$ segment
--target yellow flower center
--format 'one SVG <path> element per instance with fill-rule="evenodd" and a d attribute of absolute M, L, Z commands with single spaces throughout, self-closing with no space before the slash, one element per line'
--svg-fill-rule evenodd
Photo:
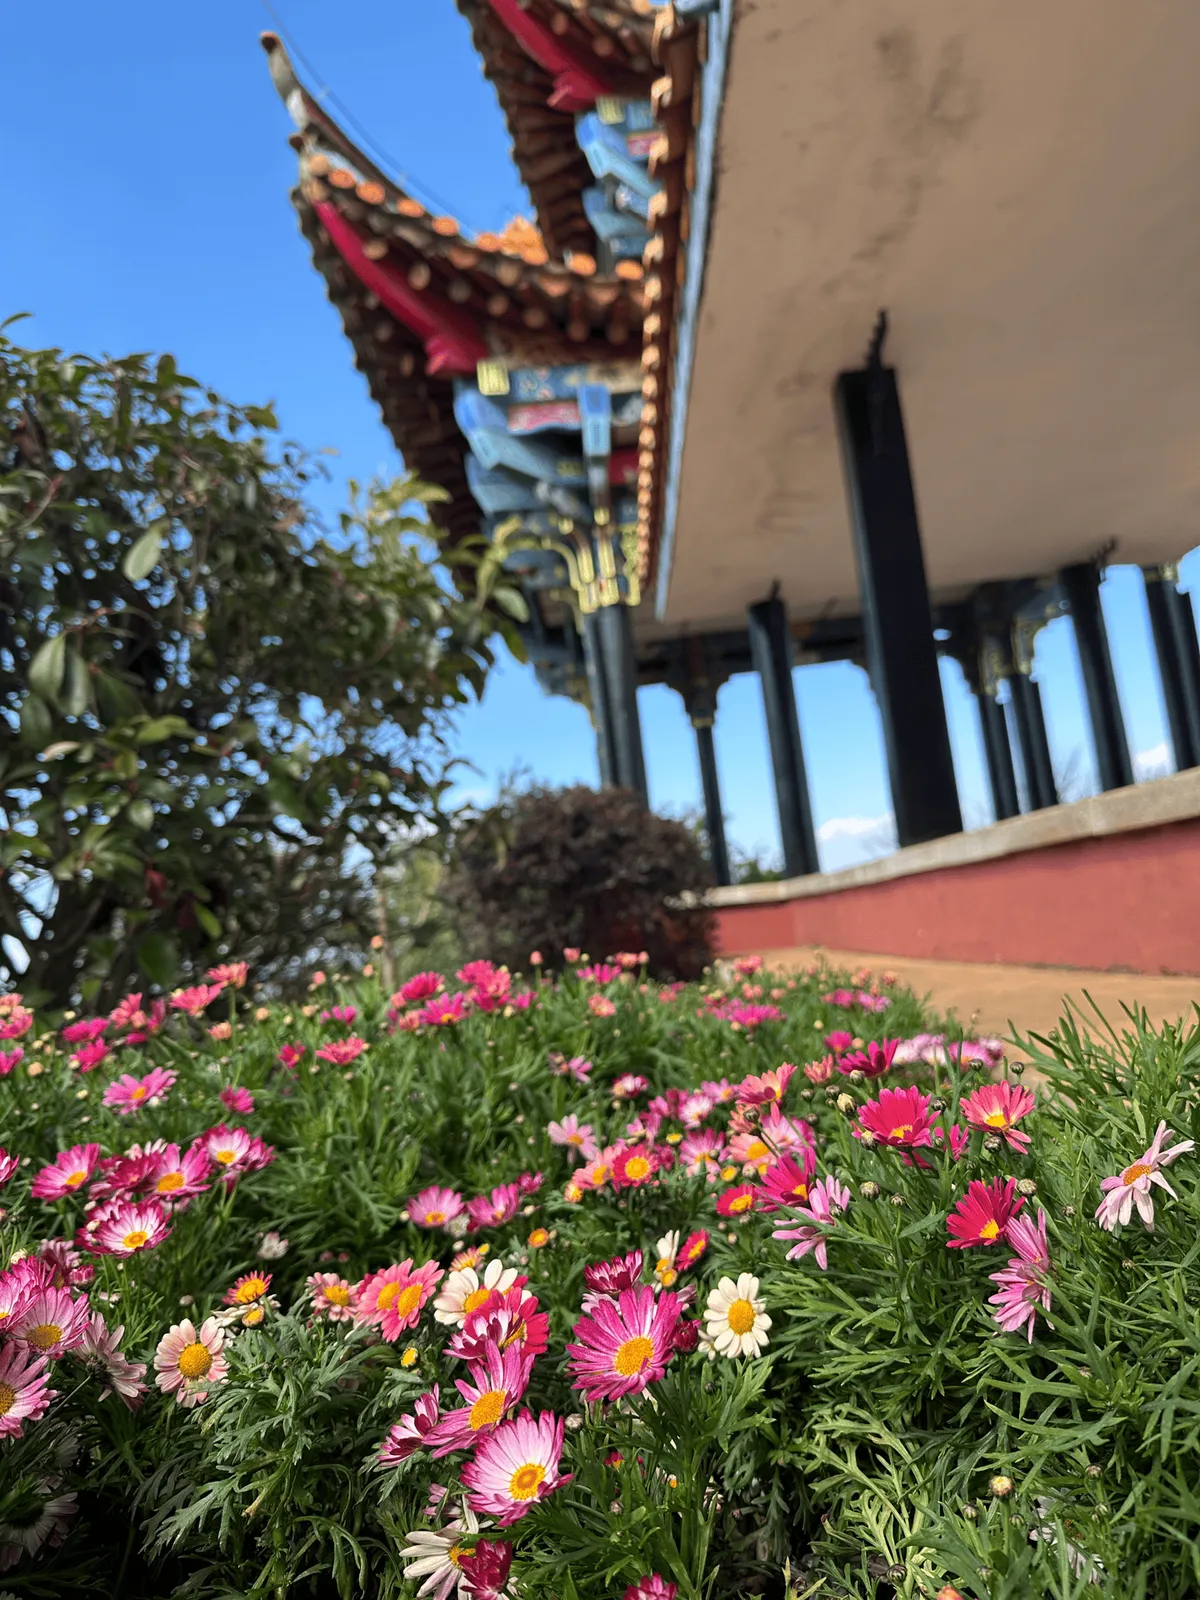
<path fill-rule="evenodd" d="M 678 1274 L 672 1265 L 666 1262 L 660 1262 L 656 1271 L 656 1275 L 663 1286 L 668 1288 L 677 1280 Z"/>
<path fill-rule="evenodd" d="M 65 1187 L 69 1189 L 76 1189 L 85 1181 L 88 1175 L 86 1170 L 77 1170 L 68 1175 L 65 1181 Z"/>
<path fill-rule="evenodd" d="M 652 1170 L 651 1164 L 645 1157 L 637 1156 L 629 1160 L 626 1164 L 625 1172 L 627 1178 L 638 1180 L 648 1177 Z"/>
<path fill-rule="evenodd" d="M 722 1168 L 720 1172 L 720 1176 L 722 1180 L 728 1182 L 736 1175 L 737 1167 L 730 1165 Z"/>
<path fill-rule="evenodd" d="M 237 1158 L 237 1153 L 234 1149 L 225 1148 L 213 1152 L 215 1160 L 220 1164 L 225 1165 L 232 1164 Z"/>
<path fill-rule="evenodd" d="M 603 1184 L 608 1178 L 610 1171 L 610 1165 L 601 1162 L 591 1169 L 591 1178 L 594 1184 L 598 1186 Z"/>
<path fill-rule="evenodd" d="M 638 1336 L 622 1342 L 613 1357 L 614 1370 L 622 1376 L 632 1376 L 640 1374 L 653 1358 L 654 1348 L 650 1339 L 644 1336 Z"/>
<path fill-rule="evenodd" d="M 894 1126 L 890 1131 L 890 1136 L 894 1138 L 900 1138 L 911 1134 L 913 1130 L 913 1124 L 900 1124 Z"/>
<path fill-rule="evenodd" d="M 747 1333 L 753 1328 L 755 1320 L 755 1310 L 752 1302 L 744 1298 L 739 1298 L 733 1302 L 728 1311 L 727 1316 L 728 1325 L 733 1332 L 739 1336 Z"/>
<path fill-rule="evenodd" d="M 583 1136 L 577 1133 L 570 1133 L 567 1138 L 567 1143 L 572 1145 L 581 1146 L 583 1143 Z"/>
<path fill-rule="evenodd" d="M 506 1392 L 501 1389 L 487 1391 L 472 1405 L 469 1416 L 469 1427 L 473 1430 L 495 1425 L 502 1417 L 507 1397 Z"/>
<path fill-rule="evenodd" d="M 184 1347 L 178 1357 L 178 1369 L 182 1377 L 189 1382 L 204 1377 L 211 1369 L 213 1362 L 212 1354 L 202 1342 L 196 1341 Z"/>
<path fill-rule="evenodd" d="M 994 1240 L 999 1236 L 1000 1228 L 998 1223 L 994 1219 L 990 1219 L 983 1224 L 979 1231 L 979 1238 L 990 1241 Z"/>
<path fill-rule="evenodd" d="M 15 1404 L 17 1397 L 16 1390 L 5 1382 L 0 1382 L 0 1417 L 6 1416 Z"/>
<path fill-rule="evenodd" d="M 260 1298 L 266 1291 L 268 1286 L 264 1278 L 260 1276 L 254 1276 L 246 1280 L 235 1289 L 235 1301 L 239 1304 L 248 1304 Z"/>
<path fill-rule="evenodd" d="M 1148 1163 L 1140 1161 L 1129 1166 L 1122 1174 L 1122 1184 L 1129 1187 L 1138 1180 L 1150 1174 L 1153 1170 L 1152 1166 Z"/>
<path fill-rule="evenodd" d="M 490 1298 L 491 1290 L 485 1287 L 481 1286 L 469 1294 L 463 1301 L 463 1314 L 469 1314 L 480 1307 Z"/>
<path fill-rule="evenodd" d="M 1002 1129 L 1008 1126 L 1008 1121 L 1007 1114 L 1003 1111 L 995 1111 L 985 1115 L 983 1119 L 984 1124 L 989 1127 L 998 1129 Z"/>
<path fill-rule="evenodd" d="M 265 1307 L 260 1304 L 253 1304 L 241 1318 L 243 1326 L 251 1327 L 256 1326 L 265 1319 Z"/>
<path fill-rule="evenodd" d="M 130 1093 L 130 1100 L 139 1101 L 145 1097 L 147 1091 L 145 1085 L 139 1085 Z"/>
<path fill-rule="evenodd" d="M 541 1248 L 549 1241 L 549 1234 L 547 1230 L 539 1228 L 532 1231 L 528 1239 L 528 1245 L 532 1248 Z"/>
<path fill-rule="evenodd" d="M 527 1501 L 536 1498 L 539 1489 L 545 1478 L 545 1467 L 537 1462 L 524 1464 L 513 1473 L 510 1482 L 509 1490 L 512 1500 Z"/>
<path fill-rule="evenodd" d="M 729 1204 L 728 1210 L 733 1213 L 743 1213 L 752 1207 L 754 1202 L 754 1193 L 746 1193 L 735 1197 Z"/>
<path fill-rule="evenodd" d="M 445 1221 L 445 1216 L 444 1212 L 437 1210 L 432 1210 L 426 1213 L 425 1220 L 426 1224 L 430 1226 L 439 1225 Z"/>
<path fill-rule="evenodd" d="M 394 1282 L 389 1282 L 383 1286 L 377 1297 L 376 1306 L 379 1311 L 386 1311 L 393 1307 L 400 1292 L 399 1285 Z"/>
<path fill-rule="evenodd" d="M 751 1141 L 746 1150 L 746 1160 L 750 1162 L 757 1162 L 770 1156 L 770 1152 L 766 1144 L 760 1138 Z"/>
<path fill-rule="evenodd" d="M 415 1283 L 409 1285 L 393 1297 L 394 1301 L 394 1310 L 402 1320 L 408 1317 L 420 1306 L 423 1290 L 423 1284 Z"/>
<path fill-rule="evenodd" d="M 409 1346 L 403 1352 L 401 1358 L 401 1366 L 404 1368 L 410 1368 L 415 1364 L 419 1357 L 419 1352 L 417 1348 L 413 1346 Z"/>
<path fill-rule="evenodd" d="M 63 1335 L 63 1329 L 58 1325 L 50 1323 L 35 1325 L 24 1332 L 24 1340 L 34 1348 L 41 1351 L 46 1351 L 54 1347 L 61 1339 Z"/>
<path fill-rule="evenodd" d="M 183 1174 L 179 1172 L 171 1172 L 162 1176 L 156 1183 L 156 1193 L 168 1193 L 178 1191 L 183 1185 L 185 1180 Z"/>
<path fill-rule="evenodd" d="M 454 1544 L 447 1552 L 447 1560 L 454 1569 L 461 1569 L 461 1558 L 468 1557 L 474 1554 L 475 1547 L 461 1544 Z"/>
<path fill-rule="evenodd" d="M 140 1229 L 135 1229 L 126 1234 L 121 1241 L 126 1250 L 134 1251 L 143 1247 L 147 1244 L 149 1237 L 148 1231 Z"/>
<path fill-rule="evenodd" d="M 324 1297 L 328 1302 L 341 1307 L 348 1306 L 350 1302 L 350 1289 L 342 1284 L 333 1284 L 325 1287 L 323 1291 Z"/>

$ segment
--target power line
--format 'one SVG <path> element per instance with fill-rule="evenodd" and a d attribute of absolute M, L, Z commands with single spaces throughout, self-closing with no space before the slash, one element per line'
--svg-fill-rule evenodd
<path fill-rule="evenodd" d="M 316 67 L 304 52 L 270 0 L 260 0 L 272 21 L 276 31 L 284 41 L 293 57 L 303 68 L 310 83 L 314 85 L 314 97 L 335 109 L 341 122 L 355 134 L 359 142 L 399 184 L 408 190 L 429 209 L 443 214 L 456 215 L 456 207 L 418 180 L 414 180 L 358 120 L 350 109 L 327 84 Z"/>

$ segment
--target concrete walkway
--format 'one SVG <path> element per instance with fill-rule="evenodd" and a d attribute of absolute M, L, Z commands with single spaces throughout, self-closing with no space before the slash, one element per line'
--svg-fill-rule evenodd
<path fill-rule="evenodd" d="M 1123 1023 L 1122 1004 L 1145 1006 L 1153 1023 L 1179 1019 L 1200 1003 L 1200 978 L 1144 975 L 1057 968 L 940 961 L 805 946 L 761 951 L 767 967 L 794 972 L 821 956 L 834 967 L 893 973 L 941 1012 L 953 1011 L 965 1028 L 982 1034 L 1006 1036 L 1012 1024 L 1022 1031 L 1047 1032 L 1060 1017 L 1064 994 L 1090 1013 L 1084 994 L 1085 989 L 1119 1032 Z"/>

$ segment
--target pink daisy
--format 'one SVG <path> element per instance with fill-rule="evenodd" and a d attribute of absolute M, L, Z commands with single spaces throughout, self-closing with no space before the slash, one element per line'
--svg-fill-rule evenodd
<path fill-rule="evenodd" d="M 110 1331 L 98 1311 L 86 1323 L 75 1351 L 75 1355 L 101 1374 L 108 1387 L 101 1399 L 109 1392 L 115 1393 L 131 1411 L 141 1404 L 146 1392 L 145 1375 L 147 1370 L 145 1363 L 130 1361 L 118 1348 L 124 1333 L 123 1325 Z"/>
<path fill-rule="evenodd" d="M 441 975 L 435 972 L 423 972 L 412 976 L 391 998 L 391 1004 L 398 1007 L 404 1007 L 417 1002 L 428 1000 L 442 988 L 444 981 Z"/>
<path fill-rule="evenodd" d="M 452 995 L 443 995 L 437 996 L 428 1002 L 417 1015 L 421 1024 L 428 1026 L 453 1026 L 466 1018 L 471 1008 L 471 1002 L 467 995 L 460 993 Z"/>
<path fill-rule="evenodd" d="M 1010 1147 L 1020 1152 L 1027 1150 L 1030 1143 L 1030 1136 L 1015 1129 L 1014 1124 L 1034 1109 L 1035 1097 L 1031 1090 L 1002 1081 L 998 1083 L 982 1085 L 961 1101 L 961 1110 L 969 1123 L 987 1132 L 1000 1134 Z"/>
<path fill-rule="evenodd" d="M 199 1015 L 214 1000 L 223 992 L 224 985 L 220 983 L 209 985 L 199 985 L 175 991 L 171 996 L 169 1002 L 171 1009 L 183 1011 L 194 1017 Z"/>
<path fill-rule="evenodd" d="M 358 1289 L 336 1273 L 313 1273 L 306 1280 L 306 1286 L 311 1290 L 314 1312 L 333 1322 L 346 1322 L 354 1320 L 358 1302 Z"/>
<path fill-rule="evenodd" d="M 1161 1145 L 1172 1135 L 1166 1123 L 1160 1122 L 1150 1146 L 1139 1159 L 1127 1167 L 1119 1175 L 1102 1179 L 1101 1186 L 1104 1195 L 1094 1217 L 1107 1231 L 1128 1223 L 1135 1203 L 1145 1227 L 1152 1232 L 1154 1228 L 1154 1210 L 1152 1186 L 1158 1186 L 1177 1199 L 1175 1191 L 1161 1174 L 1161 1168 L 1171 1164 L 1177 1157 L 1194 1149 L 1194 1140 L 1185 1140 L 1164 1151 Z"/>
<path fill-rule="evenodd" d="M 420 1227 L 430 1229 L 446 1226 L 464 1212 L 463 1196 L 453 1189 L 436 1186 L 432 1186 L 421 1191 L 407 1202 L 406 1209 L 411 1222 Z"/>
<path fill-rule="evenodd" d="M 22 1047 L 18 1046 L 9 1051 L 0 1050 L 0 1077 L 7 1076 L 18 1066 L 24 1057 L 24 1051 Z"/>
<path fill-rule="evenodd" d="M 227 1110 L 233 1113 L 248 1115 L 254 1113 L 255 1103 L 251 1092 L 244 1087 L 230 1086 L 221 1090 L 218 1097 Z"/>
<path fill-rule="evenodd" d="M 721 1166 L 726 1159 L 726 1150 L 720 1134 L 716 1129 L 706 1129 L 686 1134 L 678 1147 L 680 1160 L 688 1174 L 692 1176 L 703 1175 L 709 1183 L 716 1181 Z"/>
<path fill-rule="evenodd" d="M 17 1155 L 9 1153 L 4 1147 L 0 1145 L 0 1188 L 4 1187 L 17 1170 L 20 1164 L 20 1159 Z"/>
<path fill-rule="evenodd" d="M 457 1380 L 455 1384 L 466 1404 L 445 1414 L 424 1441 L 435 1457 L 475 1447 L 480 1440 L 488 1436 L 519 1404 L 527 1388 L 533 1360 L 517 1342 L 502 1351 L 495 1344 L 488 1347 L 484 1360 L 472 1367 L 469 1380 Z"/>
<path fill-rule="evenodd" d="M 914 1086 L 899 1089 L 882 1089 L 877 1100 L 871 1101 L 859 1108 L 858 1116 L 860 1127 L 854 1130 L 856 1136 L 871 1135 L 876 1142 L 894 1147 L 916 1147 L 928 1145 L 931 1141 L 932 1118 L 929 1110 L 930 1098 Z"/>
<path fill-rule="evenodd" d="M 502 1424 L 478 1446 L 474 1457 L 459 1474 L 467 1493 L 467 1505 L 478 1514 L 493 1517 L 502 1528 L 521 1518 L 536 1504 L 569 1479 L 558 1471 L 564 1432 L 563 1420 L 545 1412 L 536 1421 L 529 1412 Z"/>
<path fill-rule="evenodd" d="M 105 1208 L 105 1214 L 95 1213 L 87 1229 L 81 1242 L 94 1253 L 126 1257 L 157 1247 L 172 1232 L 167 1211 L 155 1201 L 132 1204 L 124 1201 L 117 1201 Z"/>
<path fill-rule="evenodd" d="M 258 1272 L 252 1272 L 240 1276 L 225 1293 L 223 1300 L 224 1305 L 241 1307 L 253 1305 L 268 1294 L 273 1274 Z"/>
<path fill-rule="evenodd" d="M 226 1378 L 229 1364 L 223 1353 L 225 1332 L 216 1317 L 209 1317 L 198 1330 L 189 1318 L 172 1327 L 159 1342 L 154 1359 L 157 1387 L 166 1394 L 174 1396 L 181 1406 L 190 1407 L 203 1403 L 214 1387 Z"/>
<path fill-rule="evenodd" d="M 461 1329 L 454 1334 L 447 1349 L 452 1356 L 476 1364 L 484 1360 L 490 1345 L 504 1350 L 516 1343 L 526 1358 L 532 1358 L 544 1352 L 549 1342 L 549 1315 L 540 1311 L 537 1297 L 528 1293 L 523 1280 L 518 1280 L 506 1289 L 490 1292 L 485 1302 L 467 1314 Z"/>
<path fill-rule="evenodd" d="M 149 1192 L 164 1203 L 177 1203 L 189 1199 L 206 1190 L 213 1163 L 206 1148 L 198 1142 L 181 1155 L 179 1144 L 170 1144 L 154 1156 L 146 1179 Z"/>
<path fill-rule="evenodd" d="M 431 1390 L 421 1395 L 415 1403 L 413 1413 L 404 1415 L 389 1431 L 380 1450 L 378 1461 L 379 1467 L 388 1468 L 398 1465 L 423 1446 L 437 1423 L 439 1414 L 439 1386 L 435 1383 Z"/>
<path fill-rule="evenodd" d="M 644 1256 L 641 1249 L 634 1249 L 622 1257 L 586 1265 L 584 1269 L 584 1277 L 587 1289 L 596 1295 L 616 1298 L 623 1291 L 639 1284 L 644 1266 Z"/>
<path fill-rule="evenodd" d="M 177 1079 L 177 1074 L 169 1069 L 154 1068 L 141 1078 L 126 1073 L 107 1086 L 102 1097 L 102 1104 L 124 1116 L 131 1115 L 143 1107 L 161 1103 Z"/>
<path fill-rule="evenodd" d="M 49 1361 L 58 1360 L 79 1342 L 89 1315 L 88 1303 L 84 1297 L 75 1298 L 64 1288 L 46 1286 L 32 1291 L 13 1315 L 5 1320 L 4 1327 L 6 1333 Z"/>
<path fill-rule="evenodd" d="M 988 1184 L 973 1179 L 947 1221 L 947 1230 L 952 1235 L 946 1248 L 965 1248 L 996 1243 L 1004 1237 L 1011 1221 L 1024 1205 L 1024 1199 L 1015 1195 L 1015 1181 L 1011 1178 L 1004 1182 L 998 1179 Z"/>
<path fill-rule="evenodd" d="M 239 989 L 245 986 L 248 978 L 249 967 L 247 962 L 227 962 L 208 969 L 206 975 L 213 984 L 223 987 L 227 986 Z"/>
<path fill-rule="evenodd" d="M 785 1156 L 774 1162 L 763 1172 L 761 1180 L 760 1209 L 769 1213 L 788 1207 L 807 1203 L 815 1167 L 815 1155 L 806 1147 L 797 1153 L 799 1158 Z"/>
<path fill-rule="evenodd" d="M 470 1227 L 474 1231 L 487 1227 L 500 1227 L 514 1217 L 519 1207 L 521 1196 L 518 1184 L 511 1183 L 496 1187 L 488 1196 L 479 1196 L 468 1201 L 467 1208 Z"/>
<path fill-rule="evenodd" d="M 636 1583 L 628 1587 L 621 1600 L 673 1600 L 678 1591 L 678 1585 L 663 1579 L 659 1574 L 655 1573 L 638 1579 Z"/>
<path fill-rule="evenodd" d="M 681 1312 L 679 1296 L 669 1291 L 656 1295 L 651 1285 L 623 1289 L 616 1300 L 602 1299 L 594 1304 L 589 1315 L 580 1316 L 572 1329 L 577 1342 L 567 1345 L 573 1386 L 581 1390 L 588 1402 L 639 1393 L 662 1377 L 672 1353 L 672 1343 Z"/>
<path fill-rule="evenodd" d="M 367 1040 L 352 1035 L 344 1039 L 335 1040 L 315 1051 L 316 1058 L 336 1066 L 348 1066 L 360 1056 L 367 1048 Z"/>
<path fill-rule="evenodd" d="M 1004 1332 L 1013 1332 L 1025 1328 L 1031 1344 L 1038 1310 L 1049 1311 L 1051 1303 L 1051 1292 L 1047 1281 L 1051 1266 L 1046 1235 L 1046 1215 L 1040 1210 L 1036 1227 L 1027 1216 L 1014 1218 L 1008 1225 L 1007 1240 L 1017 1250 L 1017 1256 L 1009 1260 L 1006 1268 L 989 1276 L 998 1286 L 998 1292 L 989 1298 L 989 1303 L 995 1306 L 994 1318 Z"/>
<path fill-rule="evenodd" d="M 785 1062 L 777 1069 L 771 1069 L 761 1074 L 747 1076 L 737 1087 L 736 1096 L 739 1106 L 748 1107 L 781 1102 L 796 1070 L 795 1064 Z"/>
<path fill-rule="evenodd" d="M 359 1285 L 359 1302 L 356 1312 L 356 1321 L 377 1326 L 382 1337 L 389 1342 L 398 1338 L 401 1332 L 416 1325 L 422 1310 L 445 1272 L 432 1260 L 415 1269 L 411 1258 L 368 1275 Z"/>
<path fill-rule="evenodd" d="M 577 1114 L 569 1114 L 560 1122 L 551 1121 L 547 1126 L 547 1133 L 554 1144 L 568 1147 L 585 1160 L 591 1160 L 598 1154 L 598 1147 L 591 1124 L 580 1124 Z"/>
<path fill-rule="evenodd" d="M 37 1421 L 43 1416 L 55 1394 L 48 1386 L 49 1367 L 46 1359 L 35 1351 L 13 1342 L 0 1345 L 0 1437 L 21 1437 L 25 1421 Z"/>
<path fill-rule="evenodd" d="M 356 1007 L 348 1005 L 339 1005 L 323 1010 L 320 1014 L 320 1021 L 324 1022 L 333 1021 L 349 1026 L 355 1020 L 358 1014 Z"/>
<path fill-rule="evenodd" d="M 837 1063 L 837 1070 L 845 1075 L 858 1071 L 868 1078 L 880 1077 L 887 1072 L 893 1063 L 900 1040 L 886 1038 L 883 1042 L 869 1041 L 863 1050 L 843 1054 Z"/>
<path fill-rule="evenodd" d="M 704 1254 L 709 1244 L 710 1236 L 704 1229 L 690 1233 L 678 1250 L 675 1263 L 678 1271 L 682 1272 L 694 1265 Z"/>
<path fill-rule="evenodd" d="M 806 1065 L 803 1070 L 807 1079 L 814 1084 L 820 1084 L 828 1082 L 833 1076 L 835 1069 L 835 1063 L 833 1055 L 828 1055 L 820 1061 Z"/>
<path fill-rule="evenodd" d="M 652 1180 L 660 1164 L 660 1157 L 653 1147 L 640 1145 L 624 1149 L 614 1159 L 612 1165 L 612 1182 L 615 1189 L 620 1189 L 640 1187 Z"/>
<path fill-rule="evenodd" d="M 625 1073 L 618 1077 L 611 1086 L 611 1092 L 614 1099 L 627 1099 L 635 1097 L 645 1091 L 648 1086 L 648 1080 L 643 1076 L 630 1073 Z"/>
<path fill-rule="evenodd" d="M 510 1542 L 481 1539 L 459 1556 L 458 1563 L 466 1589 L 472 1600 L 504 1600 L 514 1549 Z"/>
<path fill-rule="evenodd" d="M 81 1046 L 72 1057 L 72 1064 L 81 1072 L 85 1073 L 98 1067 L 107 1057 L 109 1053 L 109 1049 L 107 1045 L 101 1038 L 90 1043 Z"/>
<path fill-rule="evenodd" d="M 787 1259 L 801 1259 L 811 1251 L 822 1271 L 827 1269 L 827 1231 L 837 1226 L 838 1214 L 847 1210 L 851 1197 L 850 1190 L 831 1176 L 820 1180 L 814 1185 L 807 1206 L 796 1207 L 798 1215 L 806 1219 L 803 1225 L 775 1228 L 772 1236 L 782 1241 L 797 1240 L 787 1252 Z"/>
<path fill-rule="evenodd" d="M 288 1070 L 294 1070 L 305 1054 L 306 1047 L 301 1044 L 284 1044 L 277 1054 L 277 1061 Z"/>
<path fill-rule="evenodd" d="M 94 1041 L 102 1036 L 109 1025 L 108 1018 L 96 1018 L 82 1019 L 72 1023 L 62 1029 L 62 1038 L 68 1043 L 74 1044 Z"/>
<path fill-rule="evenodd" d="M 57 1200 L 75 1192 L 92 1176 L 100 1159 L 100 1146 L 96 1144 L 74 1146 L 56 1156 L 54 1163 L 40 1170 L 31 1187 L 31 1196 L 38 1199 Z"/>

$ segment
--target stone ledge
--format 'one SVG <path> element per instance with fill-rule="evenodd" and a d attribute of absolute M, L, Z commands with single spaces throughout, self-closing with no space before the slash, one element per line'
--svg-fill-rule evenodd
<path fill-rule="evenodd" d="M 1200 818 L 1200 769 L 1191 769 L 1174 775 L 1016 817 L 983 828 L 900 849 L 886 857 L 835 872 L 815 874 L 773 882 L 731 886 L 710 891 L 703 902 L 714 909 L 767 905 L 831 894 L 919 874 L 967 866 L 1053 846 L 1133 832 Z"/>

